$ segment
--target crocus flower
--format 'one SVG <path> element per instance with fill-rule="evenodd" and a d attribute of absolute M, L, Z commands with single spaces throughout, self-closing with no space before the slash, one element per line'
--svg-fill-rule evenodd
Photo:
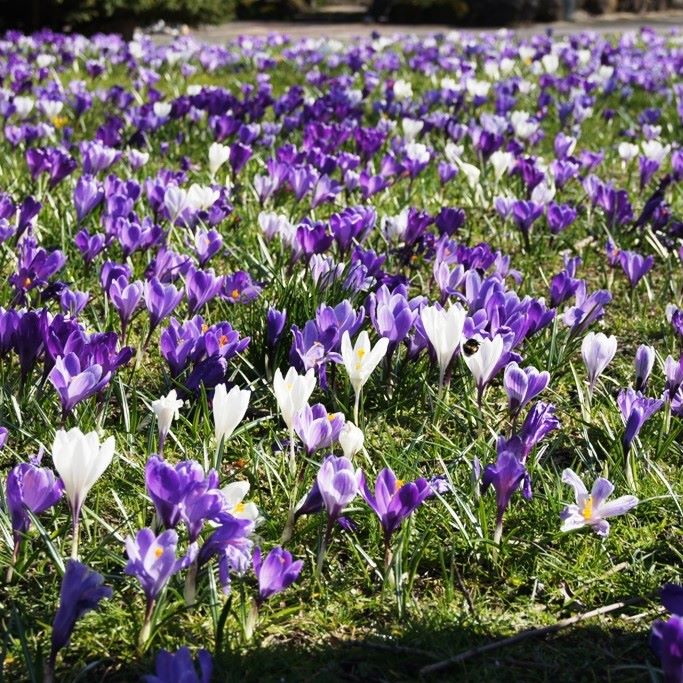
<path fill-rule="evenodd" d="M 509 442 L 500 441 L 495 464 L 487 465 L 483 472 L 481 489 L 483 494 L 491 486 L 495 489 L 497 506 L 496 525 L 494 536 L 494 543 L 499 544 L 502 537 L 504 514 L 509 504 L 513 493 L 521 487 L 525 499 L 531 499 L 530 476 L 520 457 L 519 443 L 516 439 Z"/>
<path fill-rule="evenodd" d="M 191 542 L 196 540 L 205 521 L 215 519 L 224 508 L 224 500 L 218 486 L 218 474 L 213 469 L 206 473 L 200 464 L 192 460 L 183 461 L 172 466 L 155 455 L 148 460 L 145 469 L 145 480 L 148 491 L 159 517 L 166 528 L 174 528 L 182 521 L 186 524 Z"/>
<path fill-rule="evenodd" d="M 297 415 L 294 420 L 294 430 L 304 444 L 309 455 L 318 450 L 326 448 L 337 440 L 345 420 L 343 413 L 328 413 L 324 405 L 319 403 L 312 406 L 306 405 Z"/>
<path fill-rule="evenodd" d="M 63 492 L 63 485 L 61 480 L 56 478 L 52 470 L 40 466 L 42 451 L 28 463 L 20 463 L 10 470 L 6 483 L 6 498 L 14 535 L 15 546 L 14 553 L 16 558 L 22 536 L 29 530 L 31 522 L 29 512 L 35 515 L 39 515 L 53 506 L 60 500 Z"/>
<path fill-rule="evenodd" d="M 360 470 L 355 470 L 350 460 L 344 457 L 329 456 L 323 463 L 317 475 L 316 480 L 324 506 L 328 513 L 328 517 L 332 522 L 336 520 L 344 509 L 356 496 L 359 490 Z"/>
<path fill-rule="evenodd" d="M 136 534 L 135 538 L 127 537 L 125 542 L 128 561 L 125 568 L 125 573 L 138 579 L 147 599 L 147 608 L 145 618 L 146 623 L 150 619 L 154 602 L 172 576 L 188 566 L 195 558 L 197 551 L 196 545 L 191 546 L 187 555 L 177 559 L 176 552 L 178 538 L 175 530 L 167 530 L 156 536 L 150 528 L 143 528 Z"/>
<path fill-rule="evenodd" d="M 364 448 L 364 436 L 363 431 L 352 422 L 347 420 L 342 427 L 339 433 L 338 439 L 343 452 L 344 457 L 351 459 Z"/>
<path fill-rule="evenodd" d="M 625 429 L 622 441 L 625 451 L 628 452 L 633 440 L 639 433 L 644 424 L 656 411 L 660 409 L 664 402 L 662 399 L 657 399 L 645 397 L 641 392 L 637 392 L 630 388 L 621 391 L 617 398 L 617 403 L 625 423 Z"/>
<path fill-rule="evenodd" d="M 213 660 L 211 654 L 202 648 L 198 652 L 199 672 L 197 670 L 190 651 L 187 647 L 183 647 L 174 653 L 162 650 L 158 653 L 155 660 L 155 674 L 143 676 L 145 683 L 192 683 L 210 683 L 212 679 L 213 667 Z"/>
<path fill-rule="evenodd" d="M 654 264 L 654 258 L 652 255 L 645 257 L 635 252 L 622 250 L 619 254 L 619 261 L 622 268 L 627 277 L 632 288 L 636 287 L 640 280 L 647 274 Z"/>
<path fill-rule="evenodd" d="M 100 364 L 94 363 L 82 368 L 80 358 L 74 353 L 68 353 L 64 356 L 58 356 L 53 367 L 48 376 L 49 380 L 58 392 L 62 406 L 62 412 L 65 417 L 73 409 L 76 404 L 96 394 L 106 386 L 113 374 L 109 371 L 105 372 Z"/>
<path fill-rule="evenodd" d="M 444 379 L 449 365 L 456 351 L 460 346 L 466 315 L 464 308 L 459 304 L 455 304 L 446 309 L 435 306 L 427 306 L 422 309 L 420 317 L 425 333 L 436 355 L 439 371 L 439 388 L 444 387 Z"/>
<path fill-rule="evenodd" d="M 65 492 L 71 508 L 73 527 L 72 559 L 77 559 L 78 551 L 80 511 L 88 492 L 104 472 L 111 462 L 114 454 L 115 441 L 113 435 L 101 443 L 96 431 L 84 434 L 77 426 L 68 431 L 60 430 L 56 433 L 52 448 L 52 456 L 55 467 L 63 482 Z"/>
<path fill-rule="evenodd" d="M 299 375 L 294 367 L 290 367 L 284 378 L 279 368 L 275 372 L 273 380 L 273 389 L 279 409 L 283 419 L 289 430 L 289 438 L 290 446 L 289 461 L 290 469 L 293 473 L 296 469 L 294 435 L 295 431 L 294 420 L 296 416 L 307 404 L 312 393 L 315 388 L 316 380 L 313 368 L 309 368 L 304 375 Z"/>
<path fill-rule="evenodd" d="M 258 601 L 262 602 L 283 591 L 298 579 L 304 564 L 302 560 L 294 560 L 291 554 L 279 546 L 273 549 L 262 559 L 261 550 L 258 546 L 254 548 L 252 562 L 259 585 L 259 592 Z"/>
<path fill-rule="evenodd" d="M 171 314 L 183 298 L 183 292 L 177 290 L 173 283 L 163 284 L 158 278 L 154 277 L 145 283 L 143 289 L 143 293 L 144 301 L 150 316 L 150 329 L 148 338 L 161 321 Z"/>
<path fill-rule="evenodd" d="M 240 519 L 228 513 L 222 512 L 216 519 L 219 525 L 208 537 L 201 547 L 197 560 L 197 567 L 200 568 L 214 556 L 218 558 L 219 579 L 224 592 L 229 593 L 231 581 L 230 576 L 232 572 L 241 575 L 247 571 L 251 558 L 253 542 L 248 538 L 254 528 L 254 524 L 251 520 L 244 518 Z M 190 605 L 193 601 L 194 587 L 189 584 L 193 578 L 191 569 L 191 573 L 186 584 L 185 599 Z"/>
<path fill-rule="evenodd" d="M 617 348 L 617 339 L 613 335 L 608 337 L 603 333 L 589 332 L 583 340 L 581 350 L 584 363 L 587 369 L 589 382 L 589 393 L 592 395 L 596 381 L 615 356 Z"/>
<path fill-rule="evenodd" d="M 604 537 L 608 535 L 610 526 L 607 519 L 627 512 L 638 504 L 638 500 L 635 496 L 627 495 L 607 503 L 607 500 L 614 490 L 613 484 L 604 478 L 600 477 L 595 480 L 590 494 L 583 482 L 573 470 L 566 468 L 562 474 L 562 482 L 570 485 L 574 490 L 576 503 L 566 506 L 561 515 L 562 524 L 561 531 L 568 531 L 589 526 L 600 536 Z"/>
<path fill-rule="evenodd" d="M 163 455 L 163 449 L 166 438 L 170 430 L 173 420 L 178 418 L 178 411 L 183 405 L 183 400 L 177 399 L 177 394 L 175 388 L 166 395 L 152 402 L 151 407 L 157 419 L 159 435 L 159 453 Z"/>
<path fill-rule="evenodd" d="M 256 526 L 263 520 L 255 503 L 249 501 L 243 502 L 250 489 L 250 485 L 248 481 L 240 480 L 228 484 L 221 489 L 225 504 L 224 510 L 237 519 L 242 519 L 250 521 Z"/>
<path fill-rule="evenodd" d="M 653 347 L 643 344 L 638 347 L 635 356 L 635 376 L 636 374 L 635 387 L 636 391 L 643 391 L 646 389 L 649 377 L 653 367 L 655 359 L 655 351 Z"/>
<path fill-rule="evenodd" d="M 374 495 L 370 490 L 364 475 L 361 475 L 360 486 L 360 494 L 378 517 L 384 533 L 385 547 L 385 569 L 390 563 L 390 538 L 401 526 L 404 520 L 408 517 L 433 493 L 427 479 L 419 478 L 413 482 L 407 482 L 397 479 L 393 471 L 389 468 L 384 468 L 378 475 L 375 486 Z"/>
<path fill-rule="evenodd" d="M 305 375 L 299 375 L 294 367 L 290 367 L 284 378 L 279 368 L 275 372 L 273 383 L 273 391 L 283 420 L 292 433 L 294 426 L 294 418 L 303 408 L 307 403 L 315 387 L 316 381 L 313 369 L 308 370 Z"/>
<path fill-rule="evenodd" d="M 208 153 L 209 172 L 212 179 L 222 165 L 230 159 L 230 147 L 216 142 L 215 142 L 210 145 Z"/>
<path fill-rule="evenodd" d="M 45 681 L 51 683 L 54 679 L 54 666 L 58 652 L 68 644 L 77 621 L 87 612 L 96 608 L 101 600 L 112 596 L 112 589 L 103 585 L 104 579 L 101 575 L 76 560 L 67 560 L 65 573 L 62 580 L 60 595 L 60 603 L 53 622 L 51 651 Z"/>
<path fill-rule="evenodd" d="M 651 632 L 650 645 L 660 660 L 665 683 L 681 683 L 683 679 L 683 587 L 672 584 L 667 584 L 662 587 L 661 598 L 662 603 L 671 614 L 668 620 L 658 620 L 653 623 Z"/>
<path fill-rule="evenodd" d="M 490 339 L 475 340 L 479 343 L 475 352 L 468 354 L 463 344 L 462 353 L 463 359 L 473 375 L 477 389 L 477 400 L 480 405 L 484 389 L 497 370 L 504 351 L 504 343 L 503 339 L 499 334 Z"/>
<path fill-rule="evenodd" d="M 247 410 L 251 394 L 250 390 L 240 390 L 238 386 L 234 386 L 228 393 L 225 384 L 218 384 L 215 389 L 212 403 L 212 407 L 216 445 L 218 449 L 222 442 L 230 438 L 236 427 L 242 420 Z"/>
<path fill-rule="evenodd" d="M 359 335 L 353 347 L 348 331 L 344 332 L 341 341 L 341 353 L 344 365 L 355 393 L 354 414 L 354 421 L 358 423 L 358 413 L 361 390 L 378 364 L 386 354 L 389 342 L 388 338 L 382 337 L 372 348 L 371 346 L 368 333 L 364 330 Z"/>
<path fill-rule="evenodd" d="M 506 366 L 504 374 L 504 387 L 508 396 L 510 413 L 515 416 L 532 400 L 537 396 L 547 387 L 550 377 L 547 371 L 540 372 L 535 368 L 530 366 L 523 369 L 513 360 Z"/>

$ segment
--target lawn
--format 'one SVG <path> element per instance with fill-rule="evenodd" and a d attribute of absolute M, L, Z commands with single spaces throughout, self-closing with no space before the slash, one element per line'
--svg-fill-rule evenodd
<path fill-rule="evenodd" d="M 8 33 L 0 43 L 0 305 L 0 533 L 2 681 L 134 681 L 261 681 L 519 680 L 524 681 L 683 680 L 683 616 L 677 585 L 681 575 L 683 415 L 683 84 L 683 36 L 645 31 L 613 37 L 453 33 L 431 37 L 385 36 L 353 41 L 245 37 L 226 46 L 203 45 L 183 37 L 164 47 L 146 38 Z"/>

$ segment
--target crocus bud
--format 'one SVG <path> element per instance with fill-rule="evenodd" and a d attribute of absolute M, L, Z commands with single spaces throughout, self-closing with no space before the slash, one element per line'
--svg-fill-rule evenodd
<path fill-rule="evenodd" d="M 613 335 L 609 337 L 602 333 L 597 333 L 591 332 L 587 334 L 582 343 L 581 351 L 584 362 L 587 369 L 589 382 L 589 391 L 592 394 L 596 380 L 613 359 L 617 349 L 617 339 Z"/>
<path fill-rule="evenodd" d="M 230 150 L 229 146 L 215 142 L 210 145 L 208 153 L 209 167 L 209 171 L 212 178 L 214 177 L 216 173 L 223 164 L 228 161 L 230 154 Z"/>
<path fill-rule="evenodd" d="M 361 451 L 364 445 L 364 436 L 363 431 L 359 428 L 351 421 L 347 421 L 342 428 L 339 435 L 339 442 L 342 448 L 344 457 L 350 459 L 355 455 Z"/>
<path fill-rule="evenodd" d="M 644 391 L 647 385 L 648 380 L 654 364 L 655 356 L 655 352 L 654 348 L 643 344 L 638 347 L 635 356 L 635 366 L 636 376 L 635 387 L 636 391 Z"/>
<path fill-rule="evenodd" d="M 178 418 L 178 409 L 183 406 L 183 401 L 177 398 L 176 390 L 171 390 L 167 395 L 152 402 L 151 407 L 157 418 L 159 434 L 159 451 L 163 453 L 163 446 L 171 427 L 172 421 Z"/>
<path fill-rule="evenodd" d="M 225 384 L 220 384 L 216 386 L 213 401 L 213 413 L 216 443 L 218 447 L 223 439 L 227 440 L 232 434 L 237 426 L 242 420 L 247 410 L 251 394 L 250 390 L 240 390 L 238 386 L 234 386 L 228 393 Z"/>

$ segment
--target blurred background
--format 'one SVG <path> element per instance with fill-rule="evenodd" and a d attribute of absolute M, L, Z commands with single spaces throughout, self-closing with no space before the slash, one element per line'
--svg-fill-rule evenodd
<path fill-rule="evenodd" d="M 114 31 L 130 36 L 136 28 L 157 26 L 159 31 L 171 29 L 181 32 L 189 26 L 222 23 L 238 20 L 337 21 L 366 21 L 408 24 L 425 23 L 459 26 L 505 26 L 523 23 L 571 20 L 576 12 L 594 15 L 617 12 L 648 12 L 683 8 L 683 0 L 24 0 L 0 0 L 0 29 L 18 29 L 29 31 L 47 28 L 85 32 Z"/>

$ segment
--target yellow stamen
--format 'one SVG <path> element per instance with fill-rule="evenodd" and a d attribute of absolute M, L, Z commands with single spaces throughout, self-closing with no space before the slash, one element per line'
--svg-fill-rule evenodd
<path fill-rule="evenodd" d="M 63 116 L 56 116 L 52 118 L 52 123 L 55 128 L 60 129 L 65 126 L 68 122 L 67 118 Z"/>
<path fill-rule="evenodd" d="M 219 339 L 219 345 L 220 347 L 224 346 L 227 342 L 228 341 L 228 337 L 225 335 L 221 335 L 221 336 Z"/>
<path fill-rule="evenodd" d="M 201 327 L 202 333 L 206 333 L 208 331 L 209 327 L 208 325 L 204 323 Z"/>
<path fill-rule="evenodd" d="M 360 349 L 356 352 L 358 357 L 361 361 L 366 354 L 366 352 L 364 349 Z"/>
<path fill-rule="evenodd" d="M 588 496 L 584 503 L 581 513 L 584 519 L 584 520 L 588 521 L 592 517 L 593 511 L 593 506 L 592 497 Z"/>
<path fill-rule="evenodd" d="M 395 483 L 395 491 L 397 491 L 404 486 L 405 482 L 405 481 L 401 479 L 397 479 Z"/>
<path fill-rule="evenodd" d="M 234 506 L 233 510 L 234 512 L 239 514 L 244 512 L 246 507 L 244 503 L 240 502 Z"/>
<path fill-rule="evenodd" d="M 237 300 L 239 297 L 240 293 L 238 289 L 233 289 L 231 293 L 231 297 L 235 300 Z"/>
<path fill-rule="evenodd" d="M 156 557 L 159 558 L 163 555 L 163 550 L 161 547 L 157 547 L 154 552 Z"/>

